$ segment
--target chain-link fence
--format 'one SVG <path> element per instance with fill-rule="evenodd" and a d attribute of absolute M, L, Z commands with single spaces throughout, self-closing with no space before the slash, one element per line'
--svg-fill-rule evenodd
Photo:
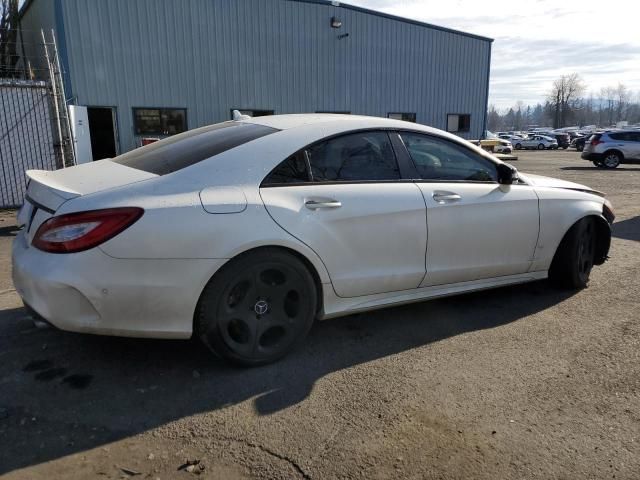
<path fill-rule="evenodd" d="M 15 35 L 18 44 L 15 52 L 23 52 L 17 62 L 13 61 L 0 65 L 0 119 L 0 208 L 14 207 L 22 203 L 26 187 L 26 170 L 33 169 L 53 170 L 75 164 L 71 131 L 54 33 L 50 32 L 50 38 L 40 31 L 41 43 L 28 45 L 30 55 L 23 54 L 26 50 L 24 43 L 20 44 L 23 35 Z"/>

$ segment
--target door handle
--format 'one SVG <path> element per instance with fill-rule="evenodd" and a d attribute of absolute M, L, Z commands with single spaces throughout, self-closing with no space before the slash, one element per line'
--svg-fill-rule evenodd
<path fill-rule="evenodd" d="M 461 200 L 462 197 L 458 194 L 448 192 L 446 193 L 439 193 L 437 192 L 432 195 L 432 197 L 436 202 L 440 203 L 451 202 L 455 202 Z"/>
<path fill-rule="evenodd" d="M 322 208 L 338 208 L 342 206 L 341 201 L 334 200 L 318 201 L 310 200 L 305 202 L 305 206 L 309 209 L 314 210 Z"/>

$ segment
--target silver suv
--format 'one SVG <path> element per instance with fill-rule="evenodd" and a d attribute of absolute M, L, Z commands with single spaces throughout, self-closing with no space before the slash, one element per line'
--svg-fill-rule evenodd
<path fill-rule="evenodd" d="M 608 131 L 592 135 L 585 143 L 581 158 L 592 161 L 597 166 L 603 168 L 615 168 L 622 163 L 631 163 L 640 162 L 640 130 L 630 130 L 624 131 Z"/>

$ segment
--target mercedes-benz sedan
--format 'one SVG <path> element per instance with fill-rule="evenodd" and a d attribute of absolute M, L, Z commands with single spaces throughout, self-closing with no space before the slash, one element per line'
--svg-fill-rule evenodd
<path fill-rule="evenodd" d="M 219 356 L 242 365 L 254 365 L 275 361 L 303 340 L 315 320 L 450 295 L 548 278 L 565 287 L 586 287 L 592 267 L 605 261 L 609 250 L 612 207 L 602 194 L 579 184 L 521 173 L 476 146 L 440 130 L 395 120 L 357 116 L 300 114 L 236 120 L 195 129 L 115 157 L 58 171 L 29 171 L 28 192 L 18 218 L 22 229 L 13 244 L 13 276 L 16 289 L 33 314 L 64 330 L 99 334 L 180 339 L 196 335 Z"/>

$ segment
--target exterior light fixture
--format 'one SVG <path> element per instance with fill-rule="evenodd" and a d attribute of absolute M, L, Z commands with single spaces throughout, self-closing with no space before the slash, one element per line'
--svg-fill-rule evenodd
<path fill-rule="evenodd" d="M 342 21 L 336 17 L 335 16 L 331 18 L 331 27 L 334 28 L 341 28 L 342 24 Z"/>

